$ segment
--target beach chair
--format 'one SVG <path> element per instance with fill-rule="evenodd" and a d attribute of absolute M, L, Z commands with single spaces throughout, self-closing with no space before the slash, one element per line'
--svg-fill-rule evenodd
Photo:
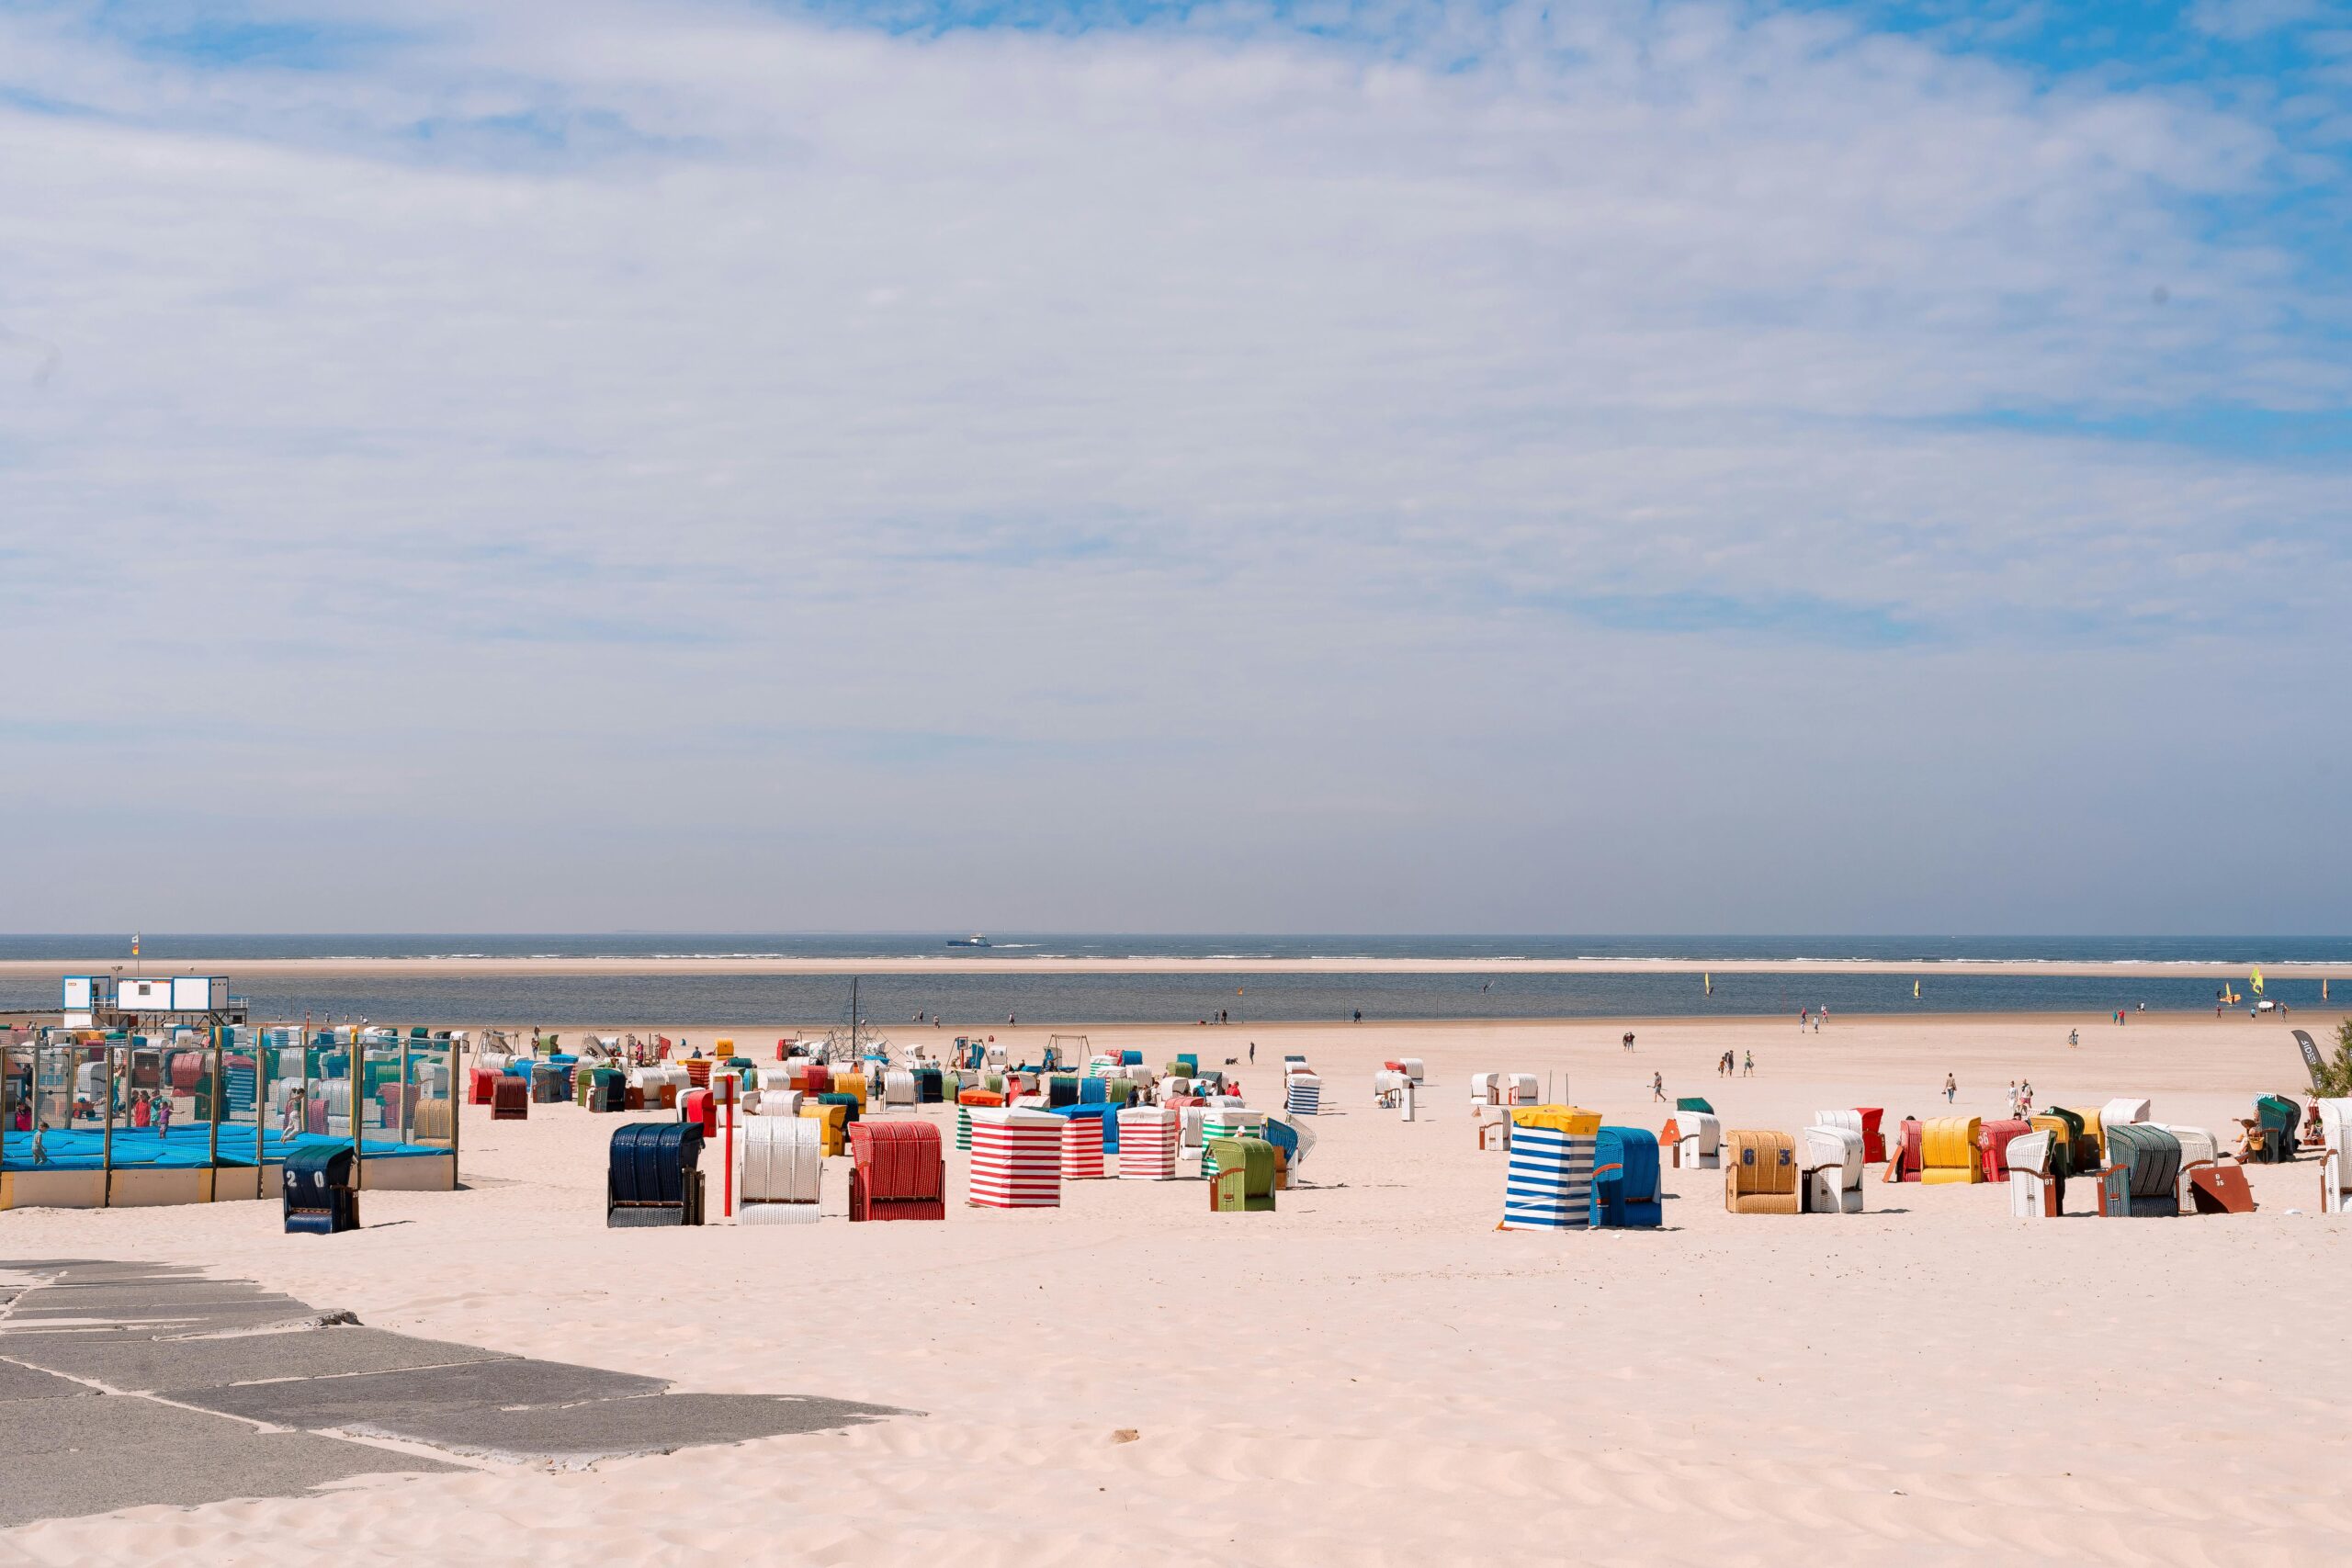
<path fill-rule="evenodd" d="M 820 1151 L 823 1156 L 840 1155 L 845 1151 L 848 1106 L 823 1096 L 813 1101 L 804 1098 L 800 1110 L 800 1117 L 817 1123 Z"/>
<path fill-rule="evenodd" d="M 817 1118 L 761 1117 L 744 1124 L 738 1223 L 743 1224 L 814 1224 L 820 1217 L 824 1152 L 821 1128 Z"/>
<path fill-rule="evenodd" d="M 2112 1217 L 2154 1217 L 2177 1215 L 2179 1212 L 2179 1171 L 2183 1148 L 2173 1134 L 2153 1124 L 2126 1122 L 2104 1128 L 2107 1163 L 2101 1169 L 2101 1213 Z"/>
<path fill-rule="evenodd" d="M 1840 1124 L 1817 1124 L 1806 1129 L 1801 1190 L 1804 1213 L 1859 1213 L 1863 1211 L 1862 1183 L 1865 1167 L 1862 1135 L 1858 1126 Z"/>
<path fill-rule="evenodd" d="M 748 1105 L 749 1113 L 760 1117 L 786 1119 L 797 1118 L 806 1099 L 798 1089 L 771 1089 L 757 1091 L 756 1099 Z"/>
<path fill-rule="evenodd" d="M 2018 1218 L 2059 1217 L 2064 1211 L 2064 1178 L 2052 1169 L 2061 1161 L 2056 1135 L 2047 1129 L 2024 1133 L 2011 1139 L 2004 1152 L 2012 1213 Z"/>
<path fill-rule="evenodd" d="M 1597 1131 L 1590 1224 L 1610 1228 L 1657 1228 L 1663 1224 L 1659 1139 L 1646 1129 L 1603 1126 Z"/>
<path fill-rule="evenodd" d="M 1971 1184 L 1984 1180 L 1983 1153 L 1980 1146 L 1981 1121 L 1977 1117 L 1952 1117 L 1928 1118 L 1921 1126 L 1919 1180 L 1924 1184 Z"/>
<path fill-rule="evenodd" d="M 1680 1097 L 1676 1101 L 1677 1115 L 1685 1112 L 1694 1112 L 1709 1115 L 1717 1114 L 1710 1100 L 1701 1097 Z"/>
<path fill-rule="evenodd" d="M 1061 1143 L 1068 1120 L 1043 1111 L 1006 1108 L 972 1111 L 972 1149 L 967 1181 L 967 1206 L 1004 1208 L 1058 1208 L 1061 1192 Z"/>
<path fill-rule="evenodd" d="M 2302 1111 L 2294 1100 L 2277 1095 L 2264 1095 L 2255 1101 L 2257 1138 L 2250 1140 L 2249 1157 L 2263 1163 L 2292 1162 L 2296 1156 L 2296 1135 Z"/>
<path fill-rule="evenodd" d="M 1482 1152 L 1491 1148 L 1508 1151 L 1510 1145 L 1512 1126 L 1508 1111 L 1500 1106 L 1473 1106 L 1474 1122 L 1477 1148 Z"/>
<path fill-rule="evenodd" d="M 2075 1112 L 2062 1109 L 2052 1109 L 2038 1112 L 2028 1120 L 2032 1127 L 2052 1135 L 2052 1168 L 2053 1175 L 2062 1179 L 2079 1171 L 2088 1173 L 2097 1170 L 2096 1161 L 2090 1157 L 2080 1118 Z"/>
<path fill-rule="evenodd" d="M 530 1100 L 528 1085 L 524 1079 L 503 1074 L 494 1085 L 491 1114 L 492 1120 L 526 1120 L 528 1116 Z M 312 1103 L 318 1106 L 323 1117 L 325 1103 L 323 1100 L 314 1100 Z"/>
<path fill-rule="evenodd" d="M 496 1087 L 503 1075 L 502 1070 L 487 1066 L 476 1066 L 469 1071 L 469 1103 L 479 1105 L 493 1105 Z M 278 1085 L 273 1085 L 273 1089 L 278 1088 L 291 1078 L 299 1077 L 299 1068 L 297 1074 L 282 1076 Z"/>
<path fill-rule="evenodd" d="M 1543 1097 L 1539 1077 L 1532 1074 L 1516 1073 L 1508 1075 L 1504 1085 L 1505 1103 L 1514 1107 L 1538 1104 Z"/>
<path fill-rule="evenodd" d="M 1213 1104 L 1204 1108 L 1201 1175 L 1205 1179 L 1214 1179 L 1217 1168 L 1217 1157 L 1215 1146 L 1219 1141 L 1250 1138 L 1263 1139 L 1261 1131 L 1266 1113 L 1236 1104 Z"/>
<path fill-rule="evenodd" d="M 282 1168 L 283 1230 L 288 1234 L 334 1234 L 359 1228 L 358 1193 L 353 1184 L 354 1149 L 348 1145 L 298 1146 L 288 1150 Z"/>
<path fill-rule="evenodd" d="M 903 1069 L 891 1069 L 885 1072 L 883 1103 L 887 1106 L 912 1107 L 921 1102 L 914 1072 Z"/>
<path fill-rule="evenodd" d="M 2152 1101 L 2146 1099 L 2117 1098 L 2106 1102 L 2099 1113 L 2101 1126 L 2150 1122 L 2152 1115 Z"/>
<path fill-rule="evenodd" d="M 1726 1209 L 1733 1213 L 1796 1214 L 1802 1212 L 1794 1138 L 1785 1132 L 1735 1129 L 1724 1136 Z"/>
<path fill-rule="evenodd" d="M 1262 1138 L 1240 1136 L 1214 1138 L 1207 1148 L 1216 1170 L 1209 1179 L 1210 1210 L 1214 1213 L 1269 1213 L 1276 1209 L 1275 1187 L 1276 1163 L 1274 1147 Z"/>
<path fill-rule="evenodd" d="M 1510 1114 L 1510 1138 L 1502 1219 L 1498 1228 L 1508 1230 L 1551 1230 L 1587 1229 L 1592 1224 L 1594 1176 L 1600 1124 L 1600 1113 L 1566 1106 L 1541 1105 L 1513 1109 Z"/>
<path fill-rule="evenodd" d="M 2207 1129 L 2170 1123 L 2152 1123 L 2171 1134 L 2182 1145 L 2178 1176 L 2180 1206 L 2187 1213 L 2193 1207 L 2192 1177 L 2197 1169 L 2221 1163 L 2221 1145 L 2215 1134 Z"/>
<path fill-rule="evenodd" d="M 1418 1058 L 1400 1058 L 1400 1069 L 1417 1085 L 1424 1083 L 1426 1079 L 1426 1071 L 1424 1062 Z"/>
<path fill-rule="evenodd" d="M 1175 1177 L 1177 1155 L 1182 1136 L 1181 1117 L 1175 1108 L 1130 1106 L 1117 1111 L 1119 1156 L 1117 1176 L 1124 1180 L 1170 1180 Z"/>
<path fill-rule="evenodd" d="M 1882 1130 L 1883 1112 L 1882 1108 L 1863 1107 L 1856 1109 L 1856 1112 L 1861 1119 L 1861 1130 L 1864 1142 L 1864 1156 L 1866 1164 L 1883 1163 L 1886 1158 L 1886 1147 Z"/>
<path fill-rule="evenodd" d="M 1863 1132 L 1861 1113 L 1856 1110 L 1824 1109 L 1815 1111 L 1811 1126 L 1828 1127 L 1843 1127 L 1852 1131 L 1860 1137 Z"/>
<path fill-rule="evenodd" d="M 2052 1111 L 2064 1118 L 2071 1118 L 2075 1125 L 2069 1158 L 2075 1169 L 2096 1171 L 2107 1164 L 2101 1115 L 2096 1111 L 2075 1111 L 2061 1107 L 2052 1107 Z"/>
<path fill-rule="evenodd" d="M 1289 1190 L 1292 1185 L 1292 1174 L 1298 1150 L 1297 1124 L 1270 1113 L 1261 1129 L 1261 1134 L 1273 1149 L 1275 1163 L 1275 1188 L 1277 1191 Z"/>
<path fill-rule="evenodd" d="M 2352 1099 L 2326 1098 L 2315 1101 L 2324 1138 L 2322 1157 L 2322 1190 L 2320 1208 L 2322 1213 L 2343 1213 L 2352 1205 Z"/>
<path fill-rule="evenodd" d="M 1502 1075 L 1495 1073 L 1477 1073 L 1470 1077 L 1470 1102 L 1474 1108 L 1502 1103 Z"/>
<path fill-rule="evenodd" d="M 1710 1169 L 1721 1165 L 1722 1132 L 1719 1120 L 1711 1113 L 1678 1109 L 1674 1121 L 1678 1133 L 1679 1162 L 1681 1166 Z"/>
<path fill-rule="evenodd" d="M 1979 1134 L 1979 1146 L 1983 1167 L 1983 1180 L 1995 1183 L 2005 1182 L 2007 1178 L 2007 1149 L 2016 1137 L 2032 1132 L 2031 1124 L 2023 1119 L 2001 1118 L 1983 1121 Z"/>
<path fill-rule="evenodd" d="M 1318 1076 L 1306 1073 L 1289 1075 L 1285 1084 L 1285 1109 L 1296 1115 L 1318 1115 L 1322 1081 Z"/>
<path fill-rule="evenodd" d="M 944 1163 L 938 1127 L 927 1122 L 901 1119 L 862 1122 L 850 1129 L 852 1168 L 848 1216 L 851 1221 L 944 1220 Z"/>
<path fill-rule="evenodd" d="M 2182 1179 L 2187 1195 L 2184 1202 L 2189 1211 L 2199 1214 L 2255 1213 L 2257 1207 L 2241 1163 L 2215 1160 L 2190 1168 L 2184 1166 Z"/>
<path fill-rule="evenodd" d="M 1401 1071 L 1392 1068 L 1383 1068 L 1373 1073 L 1373 1089 L 1376 1107 L 1383 1109 L 1394 1109 L 1405 1087 L 1409 1080 Z"/>
<path fill-rule="evenodd" d="M 630 1123 L 616 1128 L 609 1144 L 607 1224 L 610 1228 L 699 1225 L 703 1224 L 703 1176 L 697 1166 L 703 1143 L 701 1129 L 693 1122 Z"/>

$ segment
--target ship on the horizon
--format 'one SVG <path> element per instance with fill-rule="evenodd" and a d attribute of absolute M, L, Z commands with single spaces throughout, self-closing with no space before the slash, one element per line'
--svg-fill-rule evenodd
<path fill-rule="evenodd" d="M 950 947 L 988 948 L 993 945 L 984 934 L 974 933 L 967 937 L 951 940 L 945 944 Z"/>

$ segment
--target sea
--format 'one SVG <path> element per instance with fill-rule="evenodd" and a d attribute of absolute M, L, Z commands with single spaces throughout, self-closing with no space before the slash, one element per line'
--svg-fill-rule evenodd
<path fill-rule="evenodd" d="M 1347 935 L 990 933 L 987 949 L 948 945 L 963 932 L 877 933 L 306 934 L 141 933 L 141 958 L 151 972 L 169 972 L 187 960 L 218 961 L 256 1021 L 368 1021 L 434 1025 L 545 1022 L 620 1029 L 837 1025 L 850 1021 L 853 974 L 271 976 L 239 981 L 237 964 L 285 959 L 500 957 L 942 960 L 941 973 L 855 976 L 857 1010 L 873 1026 L 977 1029 L 1006 1024 L 1189 1023 L 1223 1014 L 1232 1022 L 1648 1017 L 1753 1017 L 1828 1009 L 1832 1016 L 1925 1012 L 2034 1012 L 2098 1019 L 2115 1012 L 2211 1010 L 2219 981 L 2174 972 L 2185 964 L 2228 964 L 2243 994 L 2256 966 L 2294 962 L 2352 964 L 2352 936 L 2202 937 Z M 1860 974 L 1714 974 L 1711 992 L 1699 974 L 1544 974 L 1516 970 L 1499 960 L 1578 959 L 1884 961 L 1903 969 Z M 0 960 L 55 962 L 60 970 L 131 962 L 129 933 L 0 936 Z M 955 973 L 955 961 L 976 957 L 1172 957 L 1203 961 L 1182 974 Z M 1498 960 L 1496 971 L 1264 974 L 1217 969 L 1218 961 L 1283 959 Z M 2125 976 L 1938 974 L 1937 964 L 1959 958 L 2049 963 L 2121 962 L 2145 967 Z M 2272 978 L 2264 994 L 2298 1010 L 2352 1007 L 2352 980 L 2336 983 L 2324 1004 L 2319 980 Z M 0 975 L 0 1012 L 56 1008 L 55 976 Z"/>

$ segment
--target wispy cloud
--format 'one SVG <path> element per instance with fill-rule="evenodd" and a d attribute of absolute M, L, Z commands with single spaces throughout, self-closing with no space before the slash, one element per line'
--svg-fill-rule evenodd
<path fill-rule="evenodd" d="M 1944 789 L 1957 755 L 1983 787 L 1957 806 L 2012 823 L 2064 812 L 1998 758 L 2080 759 L 2070 722 L 2127 723 L 2206 818 L 2242 809 L 2322 843 L 2333 819 L 2256 782 L 2182 714 L 2235 711 L 2316 766 L 2346 744 L 2278 716 L 2323 711 L 2352 568 L 2352 288 L 2344 276 L 2346 105 L 2315 23 L 2165 10 L 2103 55 L 2032 7 L 837 7 L 385 2 L 210 13 L 60 5 L 0 12 L 0 200 L 11 215 L 0 320 L 54 357 L 0 342 L 0 533 L 18 675 L 66 714 L 139 713 L 168 679 L 174 700 L 267 718 L 240 772 L 173 774 L 179 806 L 261 822 L 379 807 L 419 827 L 373 863 L 407 879 L 445 836 L 505 832 L 528 882 L 578 833 L 791 830 L 794 861 L 740 854 L 632 885 L 683 906 L 812 875 L 1030 880 L 1048 925 L 1056 889 L 1182 887 L 1151 922 L 1329 924 L 1373 886 L 1483 888 L 1521 926 L 1706 922 L 1713 916 L 1630 905 L 1595 920 L 1530 867 L 1609 818 L 1628 898 L 1727 855 L 1796 897 L 1810 873 L 1674 829 L 1708 806 L 1658 784 L 1738 756 L 1778 779 L 1842 745 L 1872 802 Z M 1759 784 L 1777 844 L 1834 834 L 1899 864 L 1913 822 Z M 156 810 L 152 776 L 0 775 L 0 814 Z M 2132 845 L 2086 831 L 2039 877 L 2145 894 Z M 645 790 L 620 762 L 723 734 L 730 748 Z M 446 757 L 508 758 L 528 730 L 531 792 L 486 791 Z M 2184 806 L 2147 793 L 2104 817 L 2159 843 L 2185 832 Z M 360 742 L 403 759 L 352 790 L 315 752 Z M 946 821 L 967 847 L 891 862 L 906 823 Z M 284 886 L 319 879 L 259 837 L 238 845 Z M 1833 888 L 1760 923 L 1840 925 Z M 1653 767 L 1595 764 L 1596 733 Z M 922 918 L 879 901 L 838 920 Z"/>

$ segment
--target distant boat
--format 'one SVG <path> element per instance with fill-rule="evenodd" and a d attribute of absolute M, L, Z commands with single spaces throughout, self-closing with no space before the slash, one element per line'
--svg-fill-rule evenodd
<path fill-rule="evenodd" d="M 951 940 L 945 944 L 950 947 L 977 948 L 989 948 L 993 945 L 987 937 L 978 932 L 965 938 Z"/>

